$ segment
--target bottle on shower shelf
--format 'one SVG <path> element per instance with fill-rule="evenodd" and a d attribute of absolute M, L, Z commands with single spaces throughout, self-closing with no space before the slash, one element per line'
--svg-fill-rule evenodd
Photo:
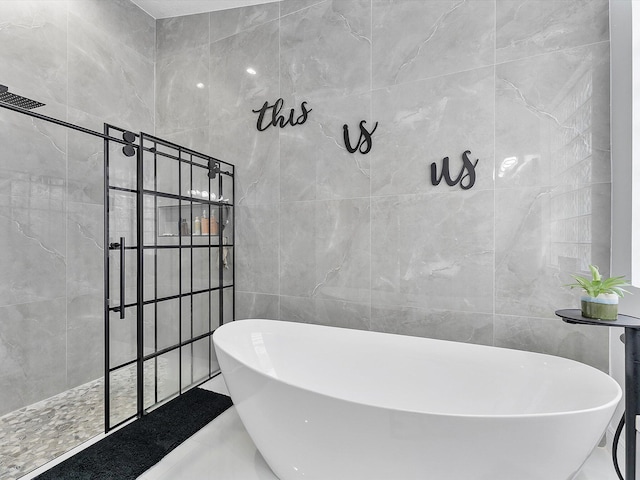
<path fill-rule="evenodd" d="M 211 235 L 218 235 L 219 229 L 218 223 L 214 215 L 213 214 L 210 218 L 210 228 L 209 230 Z"/>
<path fill-rule="evenodd" d="M 201 222 L 200 217 L 196 216 L 194 223 L 193 235 L 201 235 Z"/>
<path fill-rule="evenodd" d="M 201 231 L 202 235 L 209 235 L 210 225 L 209 219 L 208 219 L 206 210 L 203 210 L 203 212 L 201 222 Z"/>
<path fill-rule="evenodd" d="M 180 235 L 182 236 L 186 236 L 190 235 L 189 228 L 189 224 L 188 224 L 186 219 L 183 218 L 181 221 L 180 228 Z"/>

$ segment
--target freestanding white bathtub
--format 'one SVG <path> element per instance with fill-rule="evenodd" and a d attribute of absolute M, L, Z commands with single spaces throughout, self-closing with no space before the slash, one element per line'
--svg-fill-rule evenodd
<path fill-rule="evenodd" d="M 268 320 L 241 320 L 221 326 L 212 336 L 221 369 L 237 411 L 253 441 L 274 473 L 282 480 L 567 480 L 574 477 L 601 437 L 621 396 L 621 389 L 613 379 L 597 369 L 564 358 L 500 348 L 372 332 Z"/>

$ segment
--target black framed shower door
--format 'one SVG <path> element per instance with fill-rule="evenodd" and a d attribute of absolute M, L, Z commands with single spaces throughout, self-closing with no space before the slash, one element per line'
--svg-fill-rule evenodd
<path fill-rule="evenodd" d="M 136 134 L 105 123 L 104 157 L 105 199 L 105 431 L 110 430 L 131 419 L 143 415 L 158 405 L 211 378 L 219 369 L 210 336 L 217 327 L 235 318 L 234 286 L 235 282 L 234 219 L 234 165 L 144 133 Z M 109 140 L 114 137 L 123 139 L 126 144 Z"/>

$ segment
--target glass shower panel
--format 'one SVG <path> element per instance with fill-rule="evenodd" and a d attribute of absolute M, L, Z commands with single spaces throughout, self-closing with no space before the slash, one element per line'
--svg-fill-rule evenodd
<path fill-rule="evenodd" d="M 210 327 L 210 296 L 216 296 L 217 292 L 208 292 L 197 294 L 192 296 L 192 327 L 193 337 L 197 337 L 208 332 L 212 326 L 218 325 L 213 323 Z"/>
<path fill-rule="evenodd" d="M 129 180 L 129 188 L 109 188 L 109 205 L 114 205 L 109 217 L 109 238 L 125 236 L 125 250 L 114 242 L 108 257 L 111 265 L 109 280 L 110 290 L 120 292 L 119 258 L 125 256 L 124 287 L 127 304 L 126 319 L 120 319 L 119 311 L 112 307 L 110 324 L 114 325 L 109 339 L 113 344 L 112 371 L 118 371 L 136 364 L 143 375 L 137 381 L 137 394 L 142 410 L 135 412 L 140 415 L 157 404 L 210 377 L 217 363 L 212 357 L 211 334 L 221 321 L 221 316 L 231 319 L 233 315 L 233 209 L 231 204 L 223 203 L 224 189 L 228 189 L 227 202 L 231 201 L 233 190 L 233 177 L 220 172 L 231 172 L 233 167 L 211 158 L 142 133 L 139 137 L 137 183 Z M 135 288 L 136 282 L 128 282 L 133 275 L 142 284 Z M 139 271 L 129 271 L 129 264 L 138 265 Z M 141 235 L 143 245 L 138 248 L 136 241 Z M 121 297 L 110 295 L 112 304 Z M 123 366 L 117 362 L 131 362 Z"/>
<path fill-rule="evenodd" d="M 109 368 L 115 368 L 129 362 L 135 361 L 137 354 L 137 313 L 135 308 L 127 308 L 125 311 L 125 318 L 122 319 L 119 312 L 110 312 L 109 317 Z"/>
<path fill-rule="evenodd" d="M 191 273 L 192 291 L 196 292 L 210 289 L 210 248 L 197 248 L 195 247 L 191 249 L 192 258 L 191 256 L 192 273 Z"/>
<path fill-rule="evenodd" d="M 144 263 L 142 279 L 143 283 L 143 297 L 144 301 L 153 300 L 157 294 L 157 286 L 155 282 L 156 278 L 156 265 L 157 259 L 156 250 L 154 249 L 145 248 L 143 254 L 143 261 Z"/>
<path fill-rule="evenodd" d="M 178 343 L 180 339 L 179 325 L 176 319 L 179 319 L 180 305 L 180 299 L 172 299 L 151 303 L 144 306 L 144 354 L 145 356 L 158 352 Z"/>
<path fill-rule="evenodd" d="M 182 388 L 183 390 L 192 385 L 200 383 L 208 377 L 209 373 L 210 357 L 209 359 L 211 337 L 207 336 L 181 348 L 182 362 Z"/>
<path fill-rule="evenodd" d="M 223 200 L 225 203 L 234 204 L 234 186 L 233 177 L 225 174 L 220 175 L 222 186 L 222 190 Z M 222 171 L 227 171 L 233 174 L 233 167 L 229 165 L 222 165 L 221 168 Z"/>
<path fill-rule="evenodd" d="M 179 324 L 177 320 L 180 314 L 180 299 L 172 299 L 165 301 L 155 303 L 157 309 L 156 326 L 156 330 L 155 335 L 157 339 L 157 351 L 162 350 L 178 343 L 180 339 Z"/>
<path fill-rule="evenodd" d="M 135 363 L 112 371 L 109 375 L 109 411 L 108 413 L 110 425 L 113 427 L 135 415 L 137 410 L 137 366 Z"/>
<path fill-rule="evenodd" d="M 180 335 L 181 341 L 184 342 L 191 338 L 192 334 L 191 320 L 192 300 L 192 295 L 186 295 L 181 298 L 181 306 L 180 327 L 181 325 Z"/>
<path fill-rule="evenodd" d="M 175 349 L 157 357 L 157 361 L 155 373 L 153 377 L 145 376 L 145 385 L 151 385 L 155 384 L 158 394 L 158 402 L 162 401 L 174 395 L 180 393 L 180 353 L 179 349 Z"/>
<path fill-rule="evenodd" d="M 180 363 L 179 348 L 148 360 L 144 361 L 144 377 L 143 396 L 144 408 L 149 409 L 154 405 L 175 395 L 180 392 L 179 383 L 179 375 Z"/>
<path fill-rule="evenodd" d="M 192 274 L 191 270 L 192 264 L 192 249 L 190 248 L 180 249 L 180 263 L 181 267 L 180 272 L 178 276 L 181 280 L 180 290 L 176 290 L 176 293 L 181 292 L 179 293 L 186 294 L 192 292 Z"/>
<path fill-rule="evenodd" d="M 217 255 L 212 255 L 211 264 L 212 275 L 215 276 L 221 269 L 222 273 L 222 285 L 226 287 L 228 286 L 232 286 L 234 281 L 234 249 L 231 247 L 224 247 L 212 249 L 212 253 L 221 254 L 220 260 Z"/>
<path fill-rule="evenodd" d="M 194 343 L 193 362 L 193 379 L 194 383 L 200 383 L 206 378 L 209 373 L 210 357 L 213 346 L 211 342 L 211 336 L 208 336 Z"/>
<path fill-rule="evenodd" d="M 142 154 L 143 170 L 143 189 L 151 191 L 157 190 L 156 170 L 157 172 L 156 159 L 156 155 L 152 152 L 148 150 L 143 150 Z"/>
<path fill-rule="evenodd" d="M 145 410 L 149 409 L 158 402 L 157 397 L 157 392 L 155 384 L 151 382 L 145 382 L 143 389 L 143 407 Z M 157 362 L 157 358 L 153 358 L 144 362 L 143 372 L 145 379 L 150 379 L 155 378 L 156 366 Z"/>
<path fill-rule="evenodd" d="M 192 354 L 193 348 L 193 343 L 184 346 L 180 348 L 181 356 L 181 389 L 185 390 L 192 384 L 193 372 Z"/>
<path fill-rule="evenodd" d="M 223 300 L 223 324 L 228 323 L 234 320 L 234 291 L 233 287 L 227 287 L 222 290 Z"/>
<path fill-rule="evenodd" d="M 173 158 L 161 155 L 155 155 L 155 187 L 150 188 L 149 190 L 154 190 L 162 193 L 174 195 L 179 195 L 183 192 L 179 188 L 179 184 L 176 180 L 179 173 L 179 165 Z M 170 155 L 175 155 L 175 152 L 171 152 Z"/>
<path fill-rule="evenodd" d="M 222 324 L 220 310 L 222 289 L 217 289 L 210 292 L 211 310 L 210 318 L 211 320 L 211 326 L 212 330 L 213 330 Z"/>
<path fill-rule="evenodd" d="M 136 163 L 136 156 L 129 157 L 124 155 L 122 151 L 122 144 L 113 142 L 109 142 L 108 154 L 109 156 L 109 179 L 110 185 L 123 189 L 136 190 L 137 186 Z M 110 135 L 118 136 L 118 133 L 111 131 Z"/>
<path fill-rule="evenodd" d="M 228 205 L 220 205 L 215 210 L 214 215 L 219 227 L 219 232 L 222 236 L 222 243 L 225 245 L 231 245 L 234 236 L 233 227 L 234 229 L 233 222 L 234 220 L 232 207 Z"/>
<path fill-rule="evenodd" d="M 183 342 L 188 341 L 189 339 L 198 337 L 210 331 L 210 327 L 214 328 L 219 324 L 212 322 L 210 323 L 210 318 L 217 318 L 219 316 L 217 311 L 213 311 L 213 306 L 211 317 L 209 314 L 209 291 L 204 293 L 196 294 L 182 297 L 181 338 Z M 219 292 L 212 292 L 211 296 L 217 296 Z"/>
<path fill-rule="evenodd" d="M 183 188 L 191 190 L 191 196 L 195 199 L 209 201 L 214 199 L 214 194 L 216 196 L 215 181 L 210 181 L 207 175 L 201 174 L 207 170 L 196 165 L 200 165 L 197 161 L 193 161 L 193 164 L 183 164 L 183 175 L 182 180 L 183 184 Z"/>
<path fill-rule="evenodd" d="M 144 195 L 143 200 L 143 212 L 142 216 L 143 220 L 143 245 L 153 245 L 156 240 L 157 225 L 156 212 L 157 207 L 156 204 L 156 196 Z"/>
<path fill-rule="evenodd" d="M 200 189 L 196 189 L 192 181 L 192 166 L 190 162 L 190 156 L 184 153 L 176 152 L 183 160 L 179 164 L 180 175 L 179 180 L 180 192 L 183 197 L 201 199 L 202 197 L 202 192 Z M 203 190 L 207 190 L 205 187 Z"/>
<path fill-rule="evenodd" d="M 157 297 L 159 299 L 175 295 L 180 292 L 180 268 L 181 254 L 180 249 L 158 249 L 156 252 L 157 260 L 155 281 L 157 285 Z"/>
<path fill-rule="evenodd" d="M 157 322 L 156 315 L 156 305 L 152 303 L 144 305 L 143 319 L 143 355 L 146 356 L 155 353 L 157 349 L 156 326 Z"/>
<path fill-rule="evenodd" d="M 16 111 L 0 108 L 0 183 L 3 245 L 2 266 L 2 306 L 5 313 L 0 322 L 0 336 L 3 342 L 3 364 L 0 382 L 0 411 L 6 427 L 0 439 L 0 479 L 21 477 L 55 457 L 102 432 L 104 427 L 104 371 L 103 258 L 104 254 L 102 156 L 104 145 L 103 140 L 42 118 L 33 118 L 30 113 L 66 118 L 66 106 L 43 99 L 48 104 L 35 110 Z M 3 4 L 3 25 L 11 24 L 12 15 L 33 17 L 34 5 L 21 7 L 22 1 Z M 29 95 L 27 84 L 14 87 Z M 10 61 L 4 64 L 5 73 L 12 68 Z M 33 90 L 32 94 L 38 99 L 44 93 Z M 51 415 L 52 411 L 58 409 L 65 415 Z M 6 41 L 2 49 L 11 48 Z"/>
<path fill-rule="evenodd" d="M 110 226 L 109 233 L 109 239 L 114 242 L 122 236 L 127 237 L 129 244 L 134 245 L 136 236 L 136 197 L 135 193 L 126 191 L 113 191 L 109 199 L 109 222 Z"/>

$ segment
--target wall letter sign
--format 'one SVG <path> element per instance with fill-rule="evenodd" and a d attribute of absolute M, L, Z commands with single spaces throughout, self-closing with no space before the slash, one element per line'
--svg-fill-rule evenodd
<path fill-rule="evenodd" d="M 306 107 L 306 102 L 302 102 L 301 107 L 302 113 L 298 117 L 294 119 L 295 113 L 294 114 L 295 109 L 290 109 L 288 118 L 280 114 L 284 104 L 284 100 L 280 97 L 273 105 L 269 105 L 269 102 L 265 102 L 261 108 L 257 110 L 252 110 L 252 112 L 259 114 L 257 122 L 257 129 L 262 132 L 271 126 L 279 126 L 281 129 L 288 125 L 294 126 L 303 124 L 307 119 L 309 113 L 312 109 Z M 270 109 L 271 111 L 271 118 L 266 125 L 264 124 L 265 116 Z"/>
<path fill-rule="evenodd" d="M 442 159 L 442 169 L 439 177 L 437 173 L 437 166 L 435 162 L 431 164 L 431 179 L 432 185 L 437 186 L 443 178 L 449 187 L 458 184 L 464 190 L 470 189 L 475 184 L 475 168 L 478 162 L 477 158 L 474 163 L 467 156 L 472 153 L 468 150 L 462 153 L 463 165 L 456 179 L 451 179 L 449 168 L 449 156 Z"/>
<path fill-rule="evenodd" d="M 260 109 L 251 111 L 258 114 L 257 125 L 258 131 L 265 131 L 271 126 L 283 128 L 290 124 L 292 126 L 301 125 L 305 123 L 312 109 L 307 107 L 307 102 L 302 102 L 300 106 L 302 113 L 296 117 L 294 108 L 290 109 L 288 115 L 281 114 L 284 104 L 284 100 L 280 98 L 271 106 L 267 100 Z M 363 154 L 369 153 L 372 147 L 372 136 L 378 125 L 377 121 L 370 132 L 365 126 L 366 121 L 362 120 L 359 124 L 360 134 L 357 144 L 352 146 L 349 136 L 348 126 L 343 124 L 343 136 L 346 149 L 351 153 L 358 151 Z"/>
<path fill-rule="evenodd" d="M 368 131 L 364 126 L 367 121 L 363 120 L 359 123 L 360 132 L 360 136 L 355 147 L 352 146 L 350 141 L 349 134 L 348 125 L 343 125 L 343 136 L 346 149 L 351 153 L 358 151 L 363 154 L 368 154 L 372 147 L 372 136 L 378 126 L 378 122 L 376 122 L 372 130 Z"/>
<path fill-rule="evenodd" d="M 288 125 L 292 126 L 301 125 L 305 123 L 312 109 L 307 107 L 307 101 L 302 102 L 300 106 L 301 113 L 296 117 L 295 109 L 291 108 L 286 116 L 281 113 L 285 101 L 279 97 L 272 106 L 267 100 L 260 109 L 251 111 L 258 114 L 257 125 L 258 131 L 265 131 L 271 126 L 283 128 Z M 462 155 L 463 165 L 456 178 L 452 179 L 449 167 L 449 157 L 443 157 L 441 171 L 438 176 L 438 167 L 435 162 L 431 164 L 431 181 L 434 186 L 439 185 L 443 179 L 450 186 L 460 185 L 461 189 L 466 190 L 472 188 L 475 183 L 475 169 L 479 160 L 472 161 L 469 159 L 470 151 L 466 150 Z M 359 123 L 359 136 L 356 143 L 352 144 L 347 123 L 343 125 L 343 138 L 346 149 L 350 153 L 360 152 L 362 154 L 368 154 L 372 148 L 372 137 L 378 126 L 376 121 L 371 130 L 367 129 L 365 119 Z"/>

